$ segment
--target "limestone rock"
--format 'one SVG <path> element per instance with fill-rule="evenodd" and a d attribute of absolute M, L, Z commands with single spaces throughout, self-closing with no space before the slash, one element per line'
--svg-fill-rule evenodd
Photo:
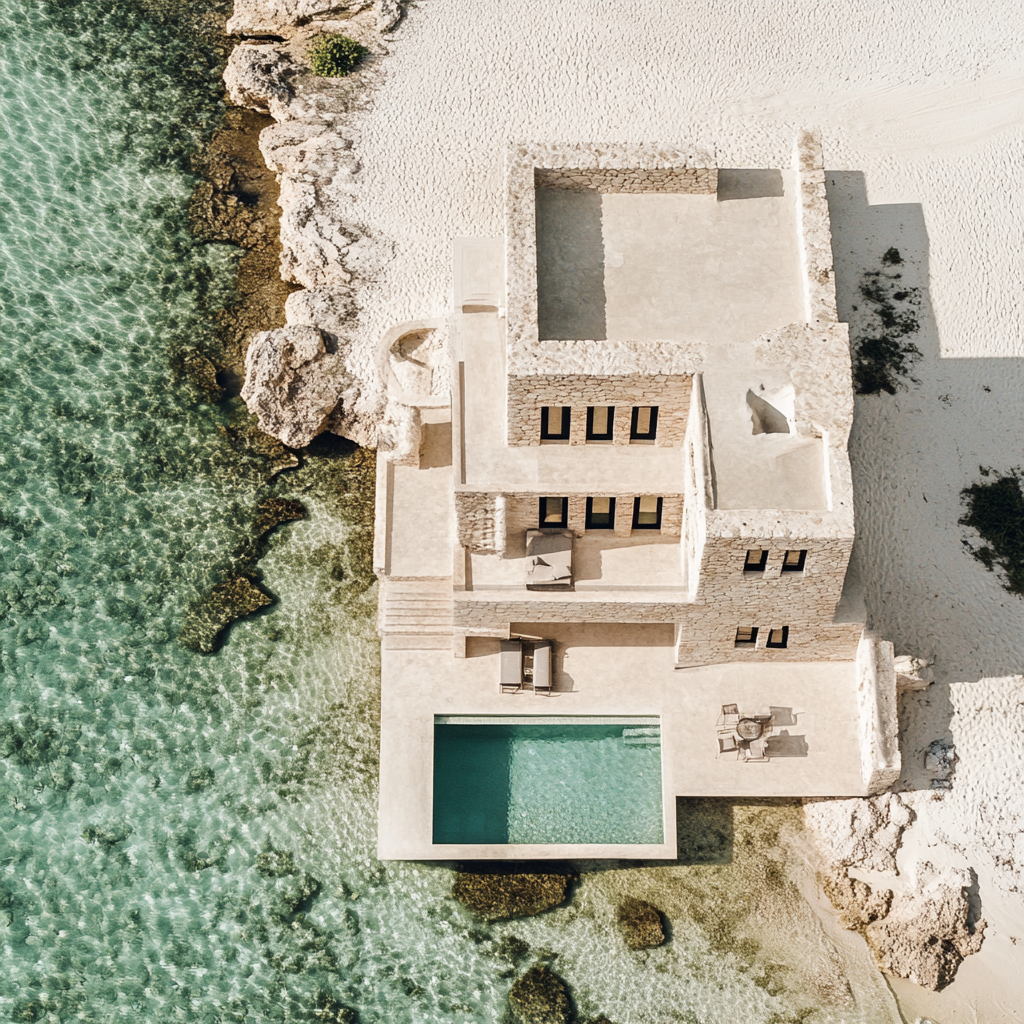
<path fill-rule="evenodd" d="M 895 857 L 904 828 L 912 821 L 913 813 L 896 794 L 886 793 L 869 799 L 807 800 L 804 804 L 805 822 L 832 863 L 839 866 L 855 865 L 866 870 L 896 873 Z"/>
<path fill-rule="evenodd" d="M 617 908 L 617 919 L 626 945 L 632 950 L 638 950 L 660 946 L 665 941 L 660 912 L 652 904 L 628 896 Z"/>
<path fill-rule="evenodd" d="M 845 868 L 835 868 L 832 873 L 821 878 L 822 887 L 839 914 L 839 920 L 843 927 L 852 930 L 858 930 L 875 921 L 885 917 L 889 910 L 892 900 L 892 891 L 887 889 L 873 889 L 865 883 L 849 876 Z"/>
<path fill-rule="evenodd" d="M 262 591 L 250 578 L 236 573 L 214 587 L 206 597 L 187 613 L 178 639 L 184 646 L 201 654 L 208 654 L 217 649 L 218 638 L 222 630 L 235 620 L 246 616 L 272 603 L 273 599 Z"/>
<path fill-rule="evenodd" d="M 228 33 L 238 35 L 262 35 L 279 34 L 282 30 L 333 14 L 357 12 L 370 6 L 370 0 L 235 0 L 233 14 L 228 20 L 226 28 Z"/>
<path fill-rule="evenodd" d="M 513 984 L 508 998 L 513 1020 L 518 1024 L 569 1024 L 573 1014 L 572 1006 L 566 984 L 545 965 L 534 965 Z"/>
<path fill-rule="evenodd" d="M 261 113 L 268 113 L 281 120 L 296 97 L 289 79 L 299 70 L 288 55 L 279 47 L 273 44 L 246 44 L 236 46 L 230 54 L 223 76 L 229 97 L 236 105 L 246 107 Z"/>
<path fill-rule="evenodd" d="M 924 987 L 939 990 L 952 981 L 959 966 L 965 957 L 980 950 L 983 940 L 984 921 L 977 922 L 972 928 L 968 923 L 968 902 L 965 890 L 971 883 L 970 871 L 952 868 L 936 869 L 931 863 L 922 863 L 916 867 L 913 887 L 895 896 L 888 916 L 866 927 L 865 935 L 880 969 L 889 975 L 909 979 Z"/>
<path fill-rule="evenodd" d="M 515 874 L 458 872 L 452 891 L 453 897 L 487 920 L 537 915 L 565 902 L 571 876 L 555 873 L 519 873 Z"/>
<path fill-rule="evenodd" d="M 289 326 L 256 334 L 251 341 L 246 357 L 246 376 L 241 395 L 251 413 L 256 415 L 261 429 L 292 447 L 303 448 L 326 427 L 328 419 L 341 398 L 347 380 L 342 358 L 327 351 L 321 330 L 308 326 Z"/>
<path fill-rule="evenodd" d="M 401 18 L 402 12 L 399 0 L 376 0 L 375 7 L 377 31 L 383 34 L 391 30 Z"/>
<path fill-rule="evenodd" d="M 931 667 L 932 663 L 930 660 L 903 655 L 895 658 L 894 664 L 897 676 L 897 693 L 925 690 L 934 680 L 934 672 Z"/>

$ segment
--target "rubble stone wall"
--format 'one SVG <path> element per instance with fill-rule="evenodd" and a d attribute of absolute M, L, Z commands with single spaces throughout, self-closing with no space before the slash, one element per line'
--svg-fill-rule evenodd
<path fill-rule="evenodd" d="M 593 190 L 602 193 L 676 193 L 713 195 L 717 193 L 718 168 L 669 168 L 653 169 L 625 168 L 609 169 L 560 167 L 553 169 L 536 167 L 534 173 L 535 187 L 579 191 Z"/>
<path fill-rule="evenodd" d="M 650 376 L 608 376 L 567 374 L 523 377 L 510 375 L 508 379 L 507 440 L 509 445 L 540 445 L 541 407 L 569 406 L 572 410 L 569 444 L 585 444 L 587 407 L 606 405 L 615 407 L 613 439 L 610 443 L 617 445 L 630 444 L 631 415 L 633 406 L 658 406 L 656 446 L 667 447 L 681 446 L 684 440 L 689 412 L 692 376 L 684 374 L 662 374 Z"/>

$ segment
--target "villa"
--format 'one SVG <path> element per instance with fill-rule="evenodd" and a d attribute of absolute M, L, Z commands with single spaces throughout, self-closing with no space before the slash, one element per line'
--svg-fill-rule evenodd
<path fill-rule="evenodd" d="M 391 397 L 415 410 L 420 442 L 412 457 L 379 460 L 374 559 L 380 585 L 382 680 L 379 855 L 388 859 L 675 858 L 675 797 L 862 796 L 890 785 L 899 773 L 892 646 L 866 633 L 858 581 L 847 571 L 856 530 L 847 441 L 853 413 L 848 330 L 838 319 L 820 143 L 805 131 L 789 168 L 726 169 L 702 152 L 661 147 L 516 145 L 507 153 L 505 238 L 453 240 L 454 307 L 449 318 L 398 324 L 382 341 Z"/>

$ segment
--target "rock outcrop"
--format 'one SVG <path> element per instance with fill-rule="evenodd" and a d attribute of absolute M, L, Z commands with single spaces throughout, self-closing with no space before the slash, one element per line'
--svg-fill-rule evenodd
<path fill-rule="evenodd" d="M 890 889 L 873 888 L 862 881 L 849 876 L 845 868 L 837 867 L 830 874 L 822 876 L 820 880 L 824 891 L 839 914 L 839 920 L 843 927 L 852 930 L 861 930 L 869 924 L 886 916 L 890 908 L 893 895 Z"/>
<path fill-rule="evenodd" d="M 289 326 L 260 333 L 253 337 L 246 356 L 246 373 L 241 395 L 249 411 L 257 417 L 260 428 L 294 449 L 304 447 L 322 430 L 341 399 L 347 380 L 343 358 L 327 351 L 323 334 L 319 329 L 309 326 Z"/>
<path fill-rule="evenodd" d="M 904 655 L 895 657 L 894 662 L 898 693 L 921 691 L 927 688 L 935 679 L 931 660 Z"/>
<path fill-rule="evenodd" d="M 896 794 L 886 793 L 869 799 L 807 800 L 804 804 L 805 821 L 831 862 L 838 866 L 856 865 L 866 870 L 896 873 L 896 855 L 902 833 L 913 818 L 913 813 Z"/>
<path fill-rule="evenodd" d="M 971 883 L 970 871 L 950 868 L 939 870 L 929 863 L 921 863 L 916 867 L 913 887 L 896 895 L 887 916 L 868 925 L 865 934 L 880 969 L 892 976 L 909 979 L 926 988 L 939 990 L 952 981 L 960 964 L 966 956 L 979 951 L 983 941 L 984 920 L 969 924 L 969 903 L 965 892 Z"/>
<path fill-rule="evenodd" d="M 545 873 L 524 873 L 508 874 L 480 872 L 458 872 L 452 891 L 452 896 L 486 920 L 493 920 L 536 915 L 563 903 L 567 897 L 570 878 L 567 874 Z"/>
<path fill-rule="evenodd" d="M 227 20 L 227 33 L 246 36 L 264 36 L 277 34 L 287 28 L 305 24 L 316 18 L 322 18 L 334 14 L 351 14 L 371 7 L 371 0 L 235 0 L 232 17 Z"/>
<path fill-rule="evenodd" d="M 274 44 L 244 44 L 235 47 L 228 59 L 224 74 L 224 79 L 230 100 L 238 106 L 247 107 L 260 113 L 269 113 L 277 119 L 287 116 L 288 108 L 296 96 L 290 82 L 298 70 L 286 52 Z"/>
<path fill-rule="evenodd" d="M 660 913 L 656 907 L 644 901 L 628 897 L 620 903 L 617 909 L 617 921 L 627 947 L 632 950 L 640 950 L 660 946 L 665 940 L 665 936 Z"/>
<path fill-rule="evenodd" d="M 508 999 L 513 1020 L 518 1024 L 569 1024 L 573 1017 L 573 1010 L 567 987 L 560 978 L 544 965 L 534 965 L 513 984 Z"/>

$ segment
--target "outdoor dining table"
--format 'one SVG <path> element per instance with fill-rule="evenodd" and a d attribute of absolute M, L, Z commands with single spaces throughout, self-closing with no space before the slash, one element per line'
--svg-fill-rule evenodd
<path fill-rule="evenodd" d="M 748 741 L 756 740 L 761 737 L 765 729 L 766 722 L 753 718 L 745 718 L 741 717 L 738 721 L 735 727 L 735 733 L 741 740 Z"/>

